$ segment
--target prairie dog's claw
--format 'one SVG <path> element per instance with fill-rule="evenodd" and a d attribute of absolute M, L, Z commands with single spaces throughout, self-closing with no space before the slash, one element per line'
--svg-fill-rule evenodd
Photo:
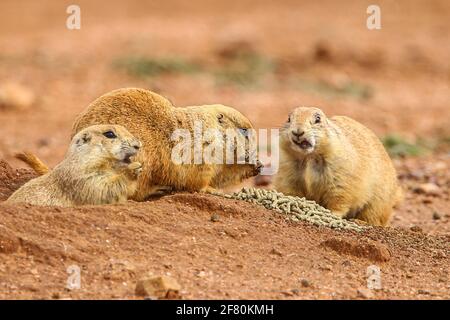
<path fill-rule="evenodd" d="M 135 174 L 138 175 L 142 172 L 142 164 L 139 162 L 132 162 L 132 163 L 128 165 L 128 169 L 132 171 L 134 171 Z"/>
<path fill-rule="evenodd" d="M 173 191 L 174 189 L 173 187 L 169 186 L 154 186 L 154 187 L 152 191 L 149 196 L 151 197 L 156 196 L 162 196 L 167 194 Z"/>
<path fill-rule="evenodd" d="M 200 192 L 208 194 L 216 195 L 220 195 L 224 193 L 212 187 L 208 186 L 206 187 L 201 189 Z"/>
<path fill-rule="evenodd" d="M 137 169 L 142 168 L 142 164 L 138 162 L 132 162 L 132 163 L 128 165 L 128 169 L 132 170 L 136 170 Z"/>
<path fill-rule="evenodd" d="M 171 186 L 158 186 L 157 189 L 157 191 L 165 192 L 169 192 L 173 191 L 173 187 Z"/>

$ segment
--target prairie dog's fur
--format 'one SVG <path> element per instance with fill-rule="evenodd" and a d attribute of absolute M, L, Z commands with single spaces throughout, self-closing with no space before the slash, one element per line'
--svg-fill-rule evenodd
<path fill-rule="evenodd" d="M 187 129 L 192 134 L 194 130 L 194 123 L 198 121 L 203 124 L 204 129 L 215 128 L 223 131 L 227 128 L 253 128 L 249 120 L 233 108 L 220 105 L 181 107 L 177 108 L 167 99 L 148 90 L 132 88 L 123 88 L 108 93 L 93 101 L 87 108 L 75 121 L 72 134 L 76 134 L 80 130 L 90 125 L 101 123 L 119 124 L 124 126 L 143 143 L 142 149 L 136 159 L 143 164 L 143 171 L 139 178 L 137 191 L 133 198 L 138 201 L 142 201 L 161 187 L 169 187 L 175 190 L 202 191 L 226 186 L 240 182 L 244 179 L 259 174 L 260 164 L 227 165 L 207 164 L 175 164 L 171 158 L 172 149 L 178 143 L 172 139 L 172 135 L 176 129 Z"/>
<path fill-rule="evenodd" d="M 12 203 L 25 203 L 44 206 L 60 206 L 65 207 L 81 205 L 111 204 L 125 202 L 129 196 L 135 192 L 137 177 L 141 170 L 141 164 L 137 162 L 131 162 L 130 158 L 137 153 L 141 143 L 122 126 L 112 125 L 97 125 L 86 128 L 73 137 L 68 151 L 63 161 L 54 168 L 43 175 L 28 182 L 12 194 L 6 201 Z M 22 159 L 28 163 L 36 170 L 37 166 L 43 174 L 48 168 L 40 160 L 31 154 L 25 153 Z"/>
<path fill-rule="evenodd" d="M 335 214 L 342 217 L 360 219 L 370 224 L 384 226 L 388 224 L 392 212 L 393 206 L 401 200 L 402 194 L 392 162 L 380 141 L 372 131 L 356 121 L 344 116 L 336 116 L 329 119 L 319 108 L 299 107 L 292 112 L 280 135 L 280 167 L 274 183 L 277 190 L 286 194 L 300 196 L 312 200 L 329 209 Z"/>

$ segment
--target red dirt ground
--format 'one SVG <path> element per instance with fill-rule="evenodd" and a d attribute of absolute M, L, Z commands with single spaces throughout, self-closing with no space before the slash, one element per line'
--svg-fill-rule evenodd
<path fill-rule="evenodd" d="M 0 107 L 0 160 L 0 193 L 0 299 L 26 298 L 63 299 L 139 298 L 133 294 L 137 279 L 148 272 L 175 277 L 182 287 L 181 298 L 363 299 L 369 265 L 381 267 L 382 289 L 370 292 L 375 299 L 450 299 L 450 231 L 450 147 L 440 142 L 450 138 L 450 6 L 448 1 L 378 1 L 382 11 L 382 30 L 368 31 L 365 25 L 367 1 L 257 1 L 180 1 L 142 2 L 78 1 L 82 11 L 82 28 L 78 32 L 65 29 L 66 3 L 54 0 L 22 1 L 3 0 L 0 4 L 0 90 L 4 83 L 20 83 L 34 93 L 35 101 L 27 110 Z M 1 202 L 34 175 L 12 156 L 16 152 L 29 149 L 53 167 L 64 157 L 74 117 L 93 99 L 113 89 L 130 86 L 147 88 L 165 95 L 177 105 L 221 103 L 233 106 L 247 115 L 257 128 L 281 127 L 290 109 L 298 105 L 317 105 L 330 115 L 339 114 L 351 116 L 373 130 L 380 136 L 397 133 L 412 141 L 422 139 L 429 145 L 440 144 L 425 156 L 394 159 L 405 192 L 405 201 L 396 211 L 390 228 L 375 228 L 363 233 L 342 232 L 286 221 L 276 213 L 250 204 L 201 194 L 173 194 L 148 202 L 114 206 L 84 207 L 69 209 L 8 205 Z M 217 85 L 211 69 L 223 64 L 223 49 L 244 47 L 278 62 L 274 72 L 262 76 L 258 86 Z M 113 66 L 115 59 L 133 56 L 161 57 L 174 56 L 200 63 L 208 71 L 196 74 L 165 74 L 153 77 L 137 78 Z M 337 90 L 350 81 L 371 88 L 371 96 L 363 98 L 348 94 L 331 95 L 313 84 L 319 82 Z M 74 264 L 81 267 L 81 290 L 66 290 L 67 267 Z M 436 195 L 421 194 L 418 188 L 425 183 L 434 183 L 439 189 Z M 211 214 L 219 215 L 219 222 L 211 222 Z"/>
<path fill-rule="evenodd" d="M 366 268 L 372 264 L 381 267 L 383 290 L 374 291 L 374 298 L 448 298 L 449 235 L 428 235 L 419 230 L 414 231 L 398 228 L 377 228 L 360 234 L 352 232 L 338 232 L 301 223 L 297 224 L 287 222 L 275 213 L 249 204 L 202 194 L 174 194 L 153 201 L 126 205 L 64 209 L 0 204 L 1 220 L 0 250 L 2 257 L 0 268 L 1 298 L 93 298 L 135 298 L 134 291 L 137 279 L 148 272 L 158 275 L 168 275 L 177 279 L 182 286 L 181 296 L 186 299 L 223 298 L 259 299 L 302 298 L 335 298 L 344 299 L 359 298 L 358 289 L 366 287 Z M 74 263 L 82 269 L 82 289 L 70 291 L 64 289 L 67 278 L 66 268 Z M 213 213 L 220 215 L 219 222 L 210 221 Z M 304 279 L 309 283 L 305 288 Z"/>

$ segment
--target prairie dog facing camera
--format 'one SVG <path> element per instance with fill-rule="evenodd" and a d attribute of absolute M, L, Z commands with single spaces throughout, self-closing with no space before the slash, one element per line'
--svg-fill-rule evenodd
<path fill-rule="evenodd" d="M 26 162 L 39 173 L 43 175 L 29 181 L 11 195 L 5 202 L 12 203 L 25 203 L 44 206 L 57 206 L 68 207 L 82 205 L 112 204 L 125 202 L 131 194 L 135 192 L 138 177 L 141 171 L 141 164 L 137 162 L 132 162 L 131 158 L 137 154 L 141 146 L 141 142 L 128 132 L 124 127 L 116 125 L 94 125 L 86 128 L 74 136 L 64 159 L 54 169 L 50 170 L 34 155 L 25 152 L 18 157 Z"/>
<path fill-rule="evenodd" d="M 349 117 L 341 116 L 327 117 L 321 109 L 312 107 L 298 107 L 291 113 L 280 134 L 280 167 L 274 183 L 276 189 L 286 194 L 303 197 L 312 200 L 329 209 L 335 214 L 344 218 L 356 218 L 370 224 L 384 226 L 388 224 L 394 206 L 402 200 L 402 191 L 398 184 L 397 175 L 391 160 L 384 147 L 376 135 L 366 127 Z"/>

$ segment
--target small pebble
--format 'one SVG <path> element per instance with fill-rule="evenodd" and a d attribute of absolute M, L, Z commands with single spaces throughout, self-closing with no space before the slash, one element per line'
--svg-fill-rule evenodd
<path fill-rule="evenodd" d="M 299 295 L 300 294 L 300 290 L 298 289 L 292 289 L 291 292 L 295 295 Z"/>
<path fill-rule="evenodd" d="M 418 290 L 418 294 L 427 295 L 431 294 L 430 293 L 429 291 L 420 289 Z"/>
<path fill-rule="evenodd" d="M 347 266 L 351 266 L 351 262 L 348 260 L 346 260 L 342 262 L 342 266 L 349 267 Z"/>
<path fill-rule="evenodd" d="M 218 222 L 220 220 L 220 216 L 218 214 L 214 213 L 213 215 L 212 213 L 210 220 L 213 222 Z"/>
<path fill-rule="evenodd" d="M 361 288 L 357 290 L 358 297 L 364 298 L 365 299 L 369 299 L 373 298 L 373 294 L 371 290 L 366 288 Z"/>
<path fill-rule="evenodd" d="M 33 92 L 29 88 L 17 83 L 3 83 L 0 87 L 0 109 L 8 109 L 25 110 L 30 108 L 33 104 L 35 100 L 35 96 Z"/>
<path fill-rule="evenodd" d="M 441 219 L 441 215 L 437 212 L 435 211 L 433 214 L 433 218 L 434 220 L 438 220 Z"/>
<path fill-rule="evenodd" d="M 301 281 L 301 285 L 304 287 L 310 287 L 311 284 L 310 283 L 307 279 L 302 279 Z"/>
<path fill-rule="evenodd" d="M 274 248 L 273 248 L 270 253 L 274 255 L 282 256 L 283 254 L 278 250 Z"/>
<path fill-rule="evenodd" d="M 171 297 L 168 298 L 173 298 L 173 294 L 178 292 L 181 288 L 176 279 L 172 278 L 168 276 L 153 276 L 149 275 L 141 278 L 137 282 L 135 290 L 135 294 L 139 296 L 148 297 L 167 298 L 168 293 L 171 292 Z"/>
<path fill-rule="evenodd" d="M 437 196 L 441 194 L 441 189 L 436 184 L 432 183 L 425 183 L 416 187 L 414 190 L 417 193 L 423 194 L 431 196 Z"/>

